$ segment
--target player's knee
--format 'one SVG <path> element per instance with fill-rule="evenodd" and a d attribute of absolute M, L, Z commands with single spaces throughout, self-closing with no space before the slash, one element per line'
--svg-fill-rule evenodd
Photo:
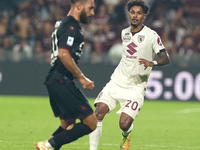
<path fill-rule="evenodd" d="M 67 124 L 61 123 L 60 127 L 61 126 L 64 130 L 65 129 L 67 128 Z"/>
<path fill-rule="evenodd" d="M 98 121 L 99 120 L 103 120 L 104 116 L 104 115 L 101 111 L 97 110 L 96 112 L 95 110 L 95 115 Z"/>
<path fill-rule="evenodd" d="M 61 120 L 61 125 L 60 126 L 64 129 L 66 129 L 68 125 L 67 124 L 65 121 L 66 120 Z"/>
<path fill-rule="evenodd" d="M 95 111 L 95 115 L 98 121 L 99 120 L 103 120 L 104 117 L 109 110 L 108 106 L 106 104 L 102 103 L 97 103 Z"/>
<path fill-rule="evenodd" d="M 87 125 L 91 130 L 95 130 L 97 126 L 97 120 L 95 116 L 93 115 L 95 114 L 93 114 L 89 116 L 83 120 L 83 123 Z"/>
<path fill-rule="evenodd" d="M 128 131 L 128 130 L 132 124 L 132 123 L 134 119 L 130 116 L 127 114 L 122 112 L 119 123 L 120 127 L 122 131 Z"/>
<path fill-rule="evenodd" d="M 129 129 L 130 125 L 128 122 L 121 122 L 120 120 L 120 129 L 123 131 L 127 131 Z"/>
<path fill-rule="evenodd" d="M 133 120 L 131 117 L 127 116 L 122 117 L 122 115 L 119 122 L 120 127 L 122 131 L 128 131 L 128 130 L 132 124 Z"/>
<path fill-rule="evenodd" d="M 90 124 L 90 129 L 94 131 L 96 129 L 97 125 L 97 120 L 95 120 L 97 119 L 93 120 L 91 126 Z"/>
<path fill-rule="evenodd" d="M 97 120 L 95 116 L 91 118 L 93 119 L 90 120 L 89 126 L 91 130 L 95 130 L 97 126 Z"/>
<path fill-rule="evenodd" d="M 74 123 L 75 125 L 75 120 L 71 120 L 66 122 L 66 121 L 62 119 L 61 121 L 61 125 L 60 126 L 64 129 L 69 129 L 73 128 Z"/>

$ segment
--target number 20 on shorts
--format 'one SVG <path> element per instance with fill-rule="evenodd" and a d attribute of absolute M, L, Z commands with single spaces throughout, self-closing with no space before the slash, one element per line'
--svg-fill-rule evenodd
<path fill-rule="evenodd" d="M 138 102 L 136 101 L 127 100 L 127 105 L 126 103 L 125 107 L 130 108 L 135 111 L 136 110 L 138 106 Z"/>

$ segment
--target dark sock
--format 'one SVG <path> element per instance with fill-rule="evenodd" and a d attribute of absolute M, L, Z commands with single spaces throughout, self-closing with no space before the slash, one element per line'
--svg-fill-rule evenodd
<path fill-rule="evenodd" d="M 60 126 L 59 127 L 52 135 L 52 136 L 56 136 L 57 135 L 63 131 L 66 129 L 64 129 Z M 54 150 L 59 150 L 61 147 L 62 146 L 58 147 Z"/>
<path fill-rule="evenodd" d="M 59 134 L 60 133 L 66 129 L 63 129 L 60 125 L 59 128 L 51 135 L 54 136 L 55 136 Z"/>
<path fill-rule="evenodd" d="M 79 123 L 75 124 L 73 128 L 71 130 L 67 130 L 63 131 L 59 134 L 54 137 L 55 138 L 49 139 L 49 141 L 50 145 L 56 149 L 65 144 L 69 143 L 78 139 L 79 138 L 92 132 L 92 131 L 88 126 L 81 122 L 82 123 Z"/>

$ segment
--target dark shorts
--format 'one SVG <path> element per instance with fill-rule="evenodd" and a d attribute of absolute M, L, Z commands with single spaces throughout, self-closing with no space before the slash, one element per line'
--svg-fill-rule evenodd
<path fill-rule="evenodd" d="M 75 83 L 71 82 L 72 83 L 62 84 L 47 85 L 47 89 L 49 94 L 50 99 L 50 103 L 55 116 L 57 117 L 61 115 L 65 120 L 65 121 L 69 121 L 75 119 L 81 119 L 86 117 L 92 114 L 93 112 L 93 110 L 90 105 L 84 94 L 75 86 Z"/>

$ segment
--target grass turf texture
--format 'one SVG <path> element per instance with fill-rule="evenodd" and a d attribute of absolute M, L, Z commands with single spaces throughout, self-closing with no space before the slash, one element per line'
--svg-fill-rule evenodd
<path fill-rule="evenodd" d="M 148 101 L 146 100 L 141 110 L 139 115 L 134 122 L 134 128 L 132 132 L 131 143 L 130 150 L 187 150 L 196 150 L 200 149 L 200 143 L 199 139 L 200 129 L 200 102 L 189 102 L 167 101 Z M 35 144 L 38 141 L 47 139 L 59 125 L 59 120 L 53 116 L 53 114 L 49 105 L 48 97 L 7 96 L 0 96 L 0 150 L 34 150 Z M 115 150 L 119 149 L 119 145 L 121 138 L 121 132 L 118 125 L 119 117 L 116 113 L 117 109 L 115 111 L 105 117 L 103 124 L 103 133 L 100 141 L 98 150 Z M 85 136 L 70 144 L 65 145 L 60 149 L 65 150 L 89 150 L 88 136 Z M 91 106 L 93 104 L 94 99 L 90 99 Z"/>

